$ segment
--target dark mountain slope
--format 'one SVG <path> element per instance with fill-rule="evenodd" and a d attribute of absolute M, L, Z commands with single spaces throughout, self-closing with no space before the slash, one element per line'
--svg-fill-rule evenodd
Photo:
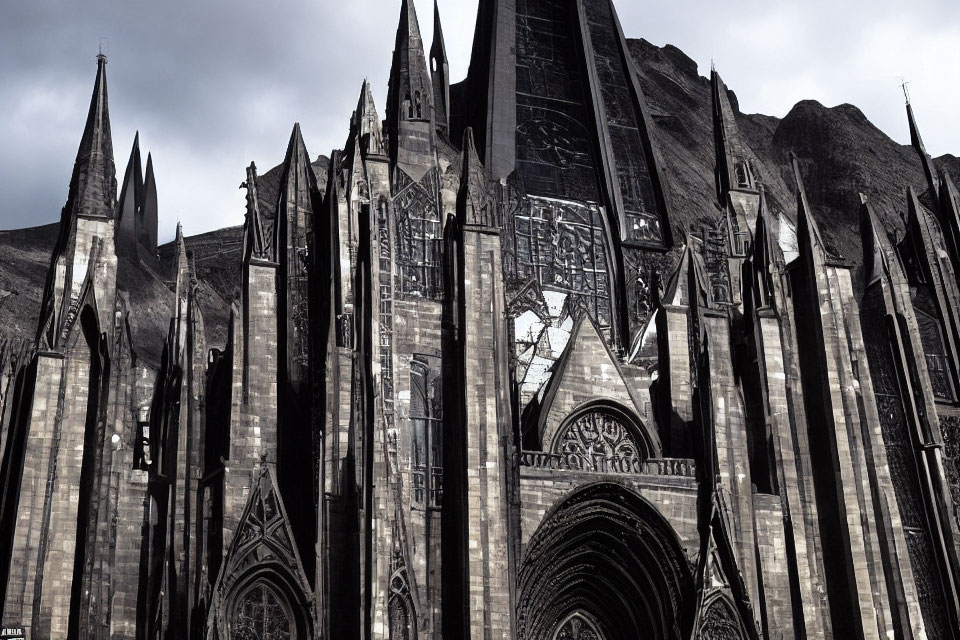
<path fill-rule="evenodd" d="M 859 192 L 869 196 L 893 233 L 902 231 L 901 213 L 905 208 L 905 190 L 909 184 L 922 193 L 926 187 L 919 160 L 912 148 L 896 143 L 870 123 L 860 110 L 850 104 L 829 108 L 811 100 L 798 103 L 783 119 L 757 114 L 740 114 L 737 98 L 731 90 L 730 97 L 742 135 L 754 154 L 754 165 L 766 189 L 769 205 L 793 218 L 795 214 L 795 190 L 789 164 L 789 153 L 796 152 L 803 166 L 807 191 L 831 250 L 857 266 L 861 258 L 858 228 Z M 716 200 L 710 82 L 698 72 L 697 64 L 672 44 L 660 48 L 642 39 L 629 41 L 656 127 L 655 137 L 665 159 L 672 199 L 674 236 L 680 244 L 689 228 L 716 221 L 718 214 Z M 34 336 L 45 274 L 56 235 L 56 224 L 0 233 L 0 335 Z M 210 347 L 224 344 L 230 304 L 239 300 L 242 231 L 240 225 L 185 238 L 201 287 L 200 297 Z M 150 278 L 150 287 L 134 296 L 143 308 L 135 321 L 145 332 L 167 327 L 167 303 L 159 300 L 167 294 L 156 286 L 158 278 Z M 258 183 L 262 214 L 274 215 L 280 184 L 280 166 L 261 174 Z M 164 273 L 172 273 L 175 250 L 172 242 L 159 248 Z M 960 161 L 952 155 L 934 160 L 960 179 Z M 326 183 L 327 158 L 321 156 L 314 165 L 321 186 Z M 243 219 L 242 209 L 235 216 L 239 225 Z"/>

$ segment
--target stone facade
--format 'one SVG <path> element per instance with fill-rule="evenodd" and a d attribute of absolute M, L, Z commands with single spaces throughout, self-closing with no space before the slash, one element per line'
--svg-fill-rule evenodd
<path fill-rule="evenodd" d="M 157 256 L 157 182 L 149 155 L 144 176 L 136 139 L 118 197 L 102 55 L 33 344 L 0 344 L 0 597 L 3 626 L 24 627 L 28 638 L 483 640 L 955 638 L 960 627 L 960 282 L 960 194 L 926 155 L 911 109 L 907 115 L 928 182 L 922 195 L 908 190 L 906 235 L 892 240 L 867 202 L 863 206 L 864 288 L 855 289 L 853 269 L 825 246 L 803 185 L 804 162 L 793 159 L 797 204 L 780 211 L 769 203 L 721 77 L 712 71 L 717 223 L 674 235 L 667 174 L 651 135 L 653 122 L 611 0 L 481 1 L 469 77 L 451 87 L 438 9 L 429 57 L 425 52 L 413 0 L 402 0 L 384 122 L 364 82 L 343 149 L 334 151 L 322 180 L 296 124 L 282 165 L 263 177 L 249 165 L 238 301 L 231 306 L 225 344 L 207 343 L 204 289 L 180 231 L 169 274 Z M 144 289 L 160 291 L 154 303 L 166 326 L 154 331 L 139 314 Z"/>

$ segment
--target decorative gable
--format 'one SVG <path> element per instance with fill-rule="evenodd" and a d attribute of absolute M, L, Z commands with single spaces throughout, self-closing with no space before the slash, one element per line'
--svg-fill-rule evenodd
<path fill-rule="evenodd" d="M 554 366 L 554 372 L 543 393 L 543 399 L 538 420 L 538 432 L 542 446 L 547 449 L 555 442 L 561 429 L 569 430 L 569 418 L 574 414 L 581 415 L 578 424 L 583 420 L 594 423 L 601 417 L 595 412 L 582 413 L 593 405 L 615 408 L 622 419 L 616 423 L 632 423 L 640 433 L 633 434 L 644 442 L 645 454 L 658 458 L 662 449 L 658 433 L 640 422 L 641 406 L 637 392 L 629 385 L 619 364 L 588 314 L 582 313 L 575 323 L 565 350 Z M 601 422 L 607 424 L 605 417 Z"/>

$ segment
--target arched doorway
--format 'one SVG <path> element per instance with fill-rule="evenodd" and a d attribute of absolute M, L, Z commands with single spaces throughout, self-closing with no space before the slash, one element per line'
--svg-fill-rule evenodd
<path fill-rule="evenodd" d="M 230 640 L 297 640 L 296 629 L 289 603 L 281 594 L 264 580 L 257 580 L 236 599 L 230 618 Z"/>
<path fill-rule="evenodd" d="M 523 640 L 633 640 L 640 637 L 656 640 L 676 640 L 689 637 L 692 622 L 693 582 L 689 564 L 674 530 L 645 498 L 618 484 L 604 482 L 585 486 L 573 492 L 547 515 L 529 542 L 520 571 L 520 594 L 518 610 L 519 637 Z"/>

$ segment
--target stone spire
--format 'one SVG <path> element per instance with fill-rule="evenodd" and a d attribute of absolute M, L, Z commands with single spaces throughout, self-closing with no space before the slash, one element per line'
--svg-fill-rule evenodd
<path fill-rule="evenodd" d="M 446 52 L 439 11 L 438 0 L 434 0 L 434 29 L 433 40 L 430 53 L 431 73 L 434 95 L 434 112 L 436 129 L 445 135 L 449 132 L 450 114 L 449 63 Z"/>
<path fill-rule="evenodd" d="M 257 185 L 257 174 L 256 165 L 252 162 L 246 171 L 247 180 L 240 186 L 247 189 L 247 210 L 244 231 L 244 260 L 255 259 L 269 261 L 274 261 L 273 250 L 275 244 L 271 239 L 260 212 Z"/>
<path fill-rule="evenodd" d="M 413 0 L 402 0 L 399 24 L 390 76 L 386 118 L 390 157 L 393 162 L 401 166 L 416 178 L 432 163 L 432 112 L 433 92 Z"/>
<path fill-rule="evenodd" d="M 69 214 L 112 218 L 115 212 L 117 187 L 108 106 L 107 84 L 105 68 L 107 63 L 107 57 L 101 54 L 97 57 L 98 65 L 96 79 L 85 128 L 76 158 L 70 187 Z"/>
<path fill-rule="evenodd" d="M 148 153 L 143 188 L 143 200 L 140 210 L 140 216 L 141 224 L 138 236 L 140 244 L 147 252 L 152 259 L 156 261 L 157 249 L 158 219 L 157 190 L 152 160 L 152 155 Z"/>
<path fill-rule="evenodd" d="M 143 184 L 143 175 L 139 143 L 139 133 L 137 131 L 123 180 L 117 215 L 117 223 L 116 240 L 118 254 L 135 246 L 138 238 L 137 219 L 140 214 L 139 210 L 142 202 Z"/>
<path fill-rule="evenodd" d="M 889 240 L 886 230 L 878 219 L 869 202 L 861 195 L 862 203 L 860 215 L 860 224 L 863 253 L 864 277 L 865 288 L 882 278 L 891 279 L 891 266 L 895 270 L 895 274 L 899 280 L 905 280 L 894 250 Z"/>
<path fill-rule="evenodd" d="M 492 229 L 499 229 L 500 225 L 496 215 L 496 208 L 486 183 L 486 176 L 476 149 L 473 131 L 471 127 L 467 127 L 463 136 L 461 159 L 461 187 L 458 197 L 458 212 L 463 216 L 460 223 L 462 227 L 478 227 Z"/>
<path fill-rule="evenodd" d="M 714 131 L 716 150 L 716 167 L 718 198 L 722 205 L 726 205 L 728 192 L 733 189 L 756 190 L 756 184 L 747 152 L 739 131 L 728 95 L 728 89 L 715 69 L 711 69 L 712 98 Z"/>
<path fill-rule="evenodd" d="M 353 114 L 351 124 L 351 137 L 355 138 L 364 156 L 371 154 L 382 155 L 386 152 L 384 146 L 380 121 L 369 82 L 365 79 L 362 85 L 357 107 Z M 351 149 L 352 145 L 349 141 L 345 149 Z"/>
<path fill-rule="evenodd" d="M 283 166 L 277 215 L 277 258 L 280 265 L 280 344 L 286 347 L 287 380 L 297 392 L 306 392 L 305 385 L 309 377 L 309 349 L 308 274 L 310 259 L 310 242 L 315 214 L 318 208 L 319 194 L 316 179 L 298 122 L 292 132 Z"/>
<path fill-rule="evenodd" d="M 101 54 L 98 58 L 97 75 L 87 119 L 75 162 L 67 201 L 62 211 L 59 233 L 47 277 L 38 328 L 38 339 L 43 348 L 54 348 L 58 341 L 59 329 L 63 324 L 70 308 L 77 300 L 84 282 L 84 276 L 88 271 L 88 261 L 94 256 L 103 256 L 110 262 L 115 257 L 113 219 L 117 211 L 117 186 L 107 103 L 106 57 Z M 115 261 L 104 270 L 98 273 L 98 297 L 103 300 L 111 300 L 115 285 Z M 106 311 L 107 305 L 104 309 L 103 325 L 108 327 L 107 320 L 112 311 Z"/>
<path fill-rule="evenodd" d="M 175 292 L 178 308 L 178 315 L 180 312 L 180 306 L 185 305 L 190 287 L 190 276 L 189 259 L 186 248 L 181 224 L 178 220 L 176 231 L 176 236 L 175 243 L 177 248 L 176 265 L 176 288 Z"/>
<path fill-rule="evenodd" d="M 802 175 L 797 157 L 792 155 L 792 165 L 797 191 L 797 204 L 798 208 L 797 221 L 797 228 L 798 236 L 805 236 L 811 248 L 819 252 L 827 260 L 831 259 L 836 260 L 836 256 L 832 256 L 827 249 L 809 204 L 805 191 Z"/>
<path fill-rule="evenodd" d="M 906 107 L 910 131 L 912 145 L 920 157 L 931 194 L 935 201 L 939 194 L 939 186 L 937 183 L 937 172 L 932 160 L 926 150 L 919 131 L 913 111 L 912 106 L 908 98 L 906 103 Z"/>
<path fill-rule="evenodd" d="M 944 170 L 940 172 L 940 209 L 944 230 L 944 235 L 947 241 L 947 245 L 954 268 L 955 274 L 960 274 L 960 193 L 949 174 Z"/>

